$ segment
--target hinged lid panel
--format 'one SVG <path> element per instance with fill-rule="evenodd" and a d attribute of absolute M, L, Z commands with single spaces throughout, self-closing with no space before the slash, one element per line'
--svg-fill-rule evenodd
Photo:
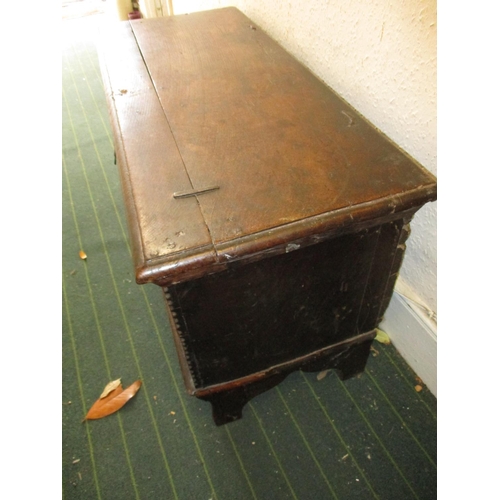
<path fill-rule="evenodd" d="M 180 16 L 132 22 L 132 28 L 195 190 L 217 185 L 219 189 L 198 198 L 203 215 L 215 245 L 329 212 L 365 204 L 374 200 L 390 199 L 411 191 L 422 189 L 422 204 L 435 196 L 435 178 L 395 146 L 239 11 L 231 8 Z"/>
<path fill-rule="evenodd" d="M 103 37 L 101 47 L 103 73 L 112 120 L 115 144 L 129 217 L 135 261 L 139 281 L 141 273 L 160 261 L 168 259 L 177 265 L 177 256 L 188 250 L 197 249 L 208 260 L 215 260 L 212 242 L 196 198 L 177 200 L 172 195 L 177 191 L 192 191 L 192 185 L 161 105 L 158 99 L 129 22 L 106 26 L 108 31 Z"/>

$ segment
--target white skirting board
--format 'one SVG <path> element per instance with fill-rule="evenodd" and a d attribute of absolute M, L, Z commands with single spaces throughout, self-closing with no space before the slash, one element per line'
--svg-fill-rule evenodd
<path fill-rule="evenodd" d="M 379 328 L 386 332 L 397 350 L 433 394 L 437 397 L 437 337 L 436 324 L 427 318 L 424 313 L 410 306 L 401 295 L 395 292 Z"/>

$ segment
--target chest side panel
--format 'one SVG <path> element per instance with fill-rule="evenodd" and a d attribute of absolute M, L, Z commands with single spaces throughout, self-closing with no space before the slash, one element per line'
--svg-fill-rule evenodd
<path fill-rule="evenodd" d="M 246 376 L 356 336 L 375 328 L 398 241 L 398 234 L 402 224 L 398 222 L 362 231 L 302 249 L 234 268 L 196 280 L 168 287 L 172 298 L 172 308 L 180 325 L 183 344 L 190 360 L 191 371 L 197 387 L 204 387 Z M 379 252 L 380 246 L 389 252 Z"/>

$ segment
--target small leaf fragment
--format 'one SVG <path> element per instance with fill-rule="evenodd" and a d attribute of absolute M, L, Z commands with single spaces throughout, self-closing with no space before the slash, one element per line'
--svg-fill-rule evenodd
<path fill-rule="evenodd" d="M 129 386 L 127 389 L 123 390 L 121 384 L 113 390 L 106 396 L 103 398 L 99 398 L 90 409 L 86 416 L 83 420 L 99 419 L 108 416 L 117 411 L 121 408 L 137 393 L 143 383 L 139 380 Z"/>
<path fill-rule="evenodd" d="M 376 329 L 376 335 L 375 340 L 376 340 L 380 343 L 387 345 L 388 345 L 392 342 L 387 334 L 387 333 L 382 330 L 378 329 Z"/>
<path fill-rule="evenodd" d="M 86 260 L 87 258 L 87 257 L 86 253 L 82 250 L 79 251 L 79 256 L 82 260 Z"/>
<path fill-rule="evenodd" d="M 332 371 L 329 369 L 325 370 L 324 370 L 319 373 L 318 372 L 317 379 L 319 381 L 325 378 L 329 371 Z"/>
<path fill-rule="evenodd" d="M 121 378 L 116 380 L 115 380 L 108 383 L 104 389 L 100 397 L 100 399 L 104 398 L 105 397 L 112 391 L 121 385 Z"/>
<path fill-rule="evenodd" d="M 80 459 L 76 459 L 72 461 L 72 464 L 76 464 L 80 462 Z"/>

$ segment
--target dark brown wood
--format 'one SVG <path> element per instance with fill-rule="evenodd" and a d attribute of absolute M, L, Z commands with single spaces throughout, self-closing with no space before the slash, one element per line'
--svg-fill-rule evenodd
<path fill-rule="evenodd" d="M 332 345 L 374 329 L 379 318 L 378 313 L 386 293 L 387 277 L 390 276 L 403 222 L 399 221 L 336 238 L 314 245 L 244 265 L 234 265 L 225 271 L 168 287 L 170 309 L 179 322 L 178 333 L 185 349 L 190 355 L 190 368 L 196 387 L 201 388 L 240 378 Z M 371 294 L 365 297 L 368 286 Z"/>
<path fill-rule="evenodd" d="M 368 358 L 372 339 L 357 343 L 349 343 L 344 347 L 334 350 L 324 350 L 306 358 L 302 363 L 296 363 L 283 367 L 273 367 L 266 374 L 247 383 L 235 384 L 223 390 L 213 391 L 208 391 L 197 397 L 211 403 L 214 422 L 219 426 L 242 418 L 244 406 L 253 398 L 266 391 L 271 389 L 280 383 L 291 373 L 299 369 L 305 371 L 321 371 L 327 369 L 333 369 L 337 371 L 341 380 L 345 380 L 363 372 Z"/>
<path fill-rule="evenodd" d="M 212 413 L 213 419 L 216 425 L 220 426 L 242 418 L 244 406 L 253 398 L 262 393 L 274 387 L 283 381 L 287 377 L 290 372 L 286 370 L 277 373 L 268 375 L 250 383 L 238 385 L 234 387 L 228 388 L 223 391 L 211 392 L 197 397 L 210 402 L 212 406 Z"/>
<path fill-rule="evenodd" d="M 424 204 L 437 198 L 436 178 L 400 149 L 237 9 L 227 8 L 181 16 L 120 22 L 103 40 L 102 66 L 131 237 L 137 283 L 154 283 L 164 288 L 181 367 L 189 393 L 211 401 L 217 425 L 239 418 L 248 399 L 275 385 L 294 369 L 315 370 L 327 366 L 337 369 L 344 378 L 363 370 L 374 331 L 388 305 L 403 255 L 411 217 Z"/>
<path fill-rule="evenodd" d="M 103 78 L 107 90 L 116 154 L 121 176 L 136 269 L 151 268 L 157 260 L 182 251 L 189 252 L 192 247 L 196 249 L 195 262 L 203 259 L 214 260 L 216 255 L 212 245 L 210 235 L 199 209 L 196 198 L 182 200 L 181 204 L 172 195 L 174 191 L 186 191 L 193 188 L 161 105 L 138 47 L 129 21 L 107 25 L 109 32 L 103 39 L 101 47 L 101 58 Z"/>

